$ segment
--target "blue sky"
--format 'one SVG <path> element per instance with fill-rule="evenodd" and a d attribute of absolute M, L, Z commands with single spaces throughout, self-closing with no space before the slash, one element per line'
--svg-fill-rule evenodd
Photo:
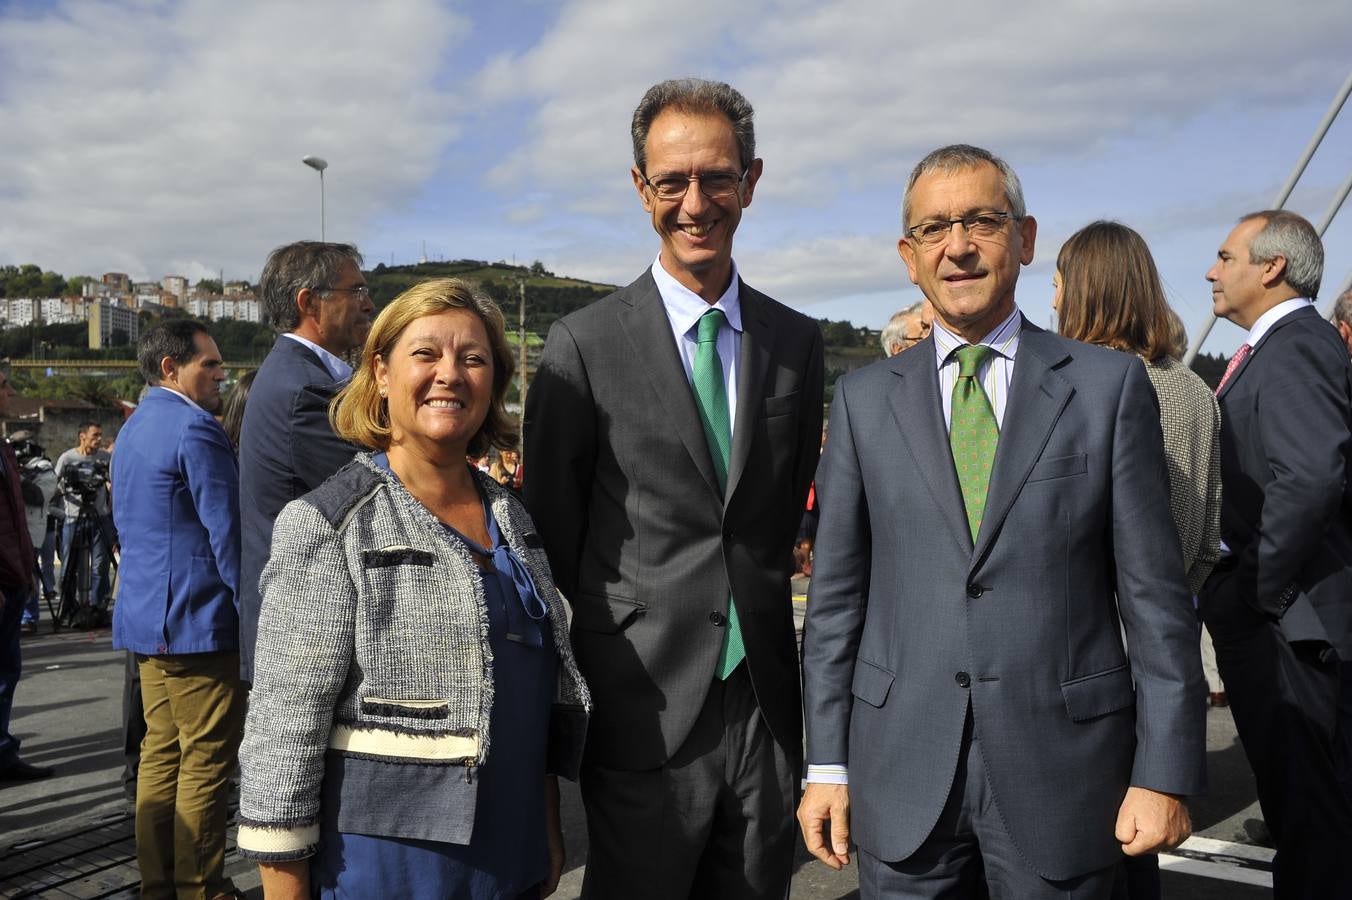
<path fill-rule="evenodd" d="M 900 189 L 914 161 L 935 146 L 960 140 L 987 146 L 1015 165 L 1040 226 L 1037 259 L 1020 280 L 1019 303 L 1034 321 L 1048 322 L 1051 266 L 1062 240 L 1094 218 L 1113 217 L 1137 228 L 1152 245 L 1170 296 L 1192 330 L 1207 317 L 1210 293 L 1202 275 L 1237 216 L 1269 205 L 1352 66 L 1352 3 L 1320 0 L 1284 7 L 1258 2 L 969 2 L 960 5 L 869 0 L 659 3 L 393 0 L 377 5 L 351 0 L 323 2 L 0 2 L 0 262 L 33 262 L 68 275 L 125 271 L 140 279 L 170 274 L 255 278 L 270 247 L 318 233 L 318 183 L 300 156 L 325 156 L 329 238 L 356 241 L 371 264 L 428 257 L 539 260 L 558 273 L 624 284 L 654 259 L 658 243 L 629 183 L 628 117 L 647 85 L 667 77 L 695 75 L 730 81 L 755 105 L 764 176 L 737 236 L 737 261 L 747 281 L 810 314 L 878 327 L 894 309 L 919 299 L 895 253 Z M 1352 166 L 1351 108 L 1335 124 L 1288 206 L 1317 221 Z M 1331 294 L 1352 272 L 1351 210 L 1326 235 L 1325 291 Z M 1223 322 L 1206 349 L 1229 352 L 1242 335 Z"/>

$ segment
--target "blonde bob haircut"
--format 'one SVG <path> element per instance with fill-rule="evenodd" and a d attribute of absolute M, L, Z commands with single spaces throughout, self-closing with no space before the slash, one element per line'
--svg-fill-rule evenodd
<path fill-rule="evenodd" d="M 469 283 L 453 278 L 441 278 L 422 282 L 404 291 L 379 313 L 373 324 L 363 349 L 360 363 L 349 384 L 330 402 L 329 419 L 334 432 L 346 440 L 376 450 L 386 450 L 390 447 L 391 432 L 386 401 L 380 395 L 375 376 L 375 366 L 377 358 L 387 360 L 407 327 L 421 318 L 454 310 L 467 310 L 481 320 L 488 337 L 493 361 L 493 387 L 490 407 L 484 422 L 468 444 L 467 454 L 480 457 L 491 447 L 510 449 L 516 447 L 517 431 L 505 408 L 505 396 L 514 371 L 511 349 L 506 341 L 503 314 L 493 301 L 474 291 Z"/>

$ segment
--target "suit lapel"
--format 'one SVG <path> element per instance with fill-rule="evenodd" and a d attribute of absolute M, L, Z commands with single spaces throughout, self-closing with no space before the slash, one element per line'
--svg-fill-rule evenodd
<path fill-rule="evenodd" d="M 739 298 L 743 329 L 740 346 L 736 420 L 734 424 L 726 496 L 731 498 L 745 469 L 754 435 L 754 431 L 762 406 L 765 379 L 773 349 L 774 329 L 767 305 L 762 296 L 739 281 Z"/>
<path fill-rule="evenodd" d="M 1260 349 L 1277 330 L 1289 323 L 1298 319 L 1318 314 L 1313 306 L 1306 306 L 1289 313 L 1271 325 L 1246 357 L 1231 375 L 1217 395 L 1218 401 L 1226 396 L 1243 373 L 1249 366 Z"/>
<path fill-rule="evenodd" d="M 638 367 L 645 373 L 674 430 L 679 437 L 704 480 L 721 502 L 722 496 L 692 391 L 676 348 L 670 323 L 650 272 L 646 272 L 625 292 L 624 301 L 629 306 L 619 314 L 619 319 Z"/>
<path fill-rule="evenodd" d="M 909 350 L 892 358 L 891 369 L 899 377 L 897 384 L 887 397 L 902 442 L 911 454 L 918 474 L 932 494 L 956 540 L 967 550 L 972 546 L 970 529 L 965 516 L 964 505 L 953 462 L 952 452 L 940 400 L 937 365 L 933 340 L 927 339 Z"/>
<path fill-rule="evenodd" d="M 1073 392 L 1071 385 L 1053 369 L 1068 356 L 1059 342 L 1051 340 L 1042 331 L 1024 324 L 1020 339 L 980 531 L 975 544 L 974 560 L 980 559 L 999 530 L 1014 501 L 1042 452 L 1059 417 Z"/>

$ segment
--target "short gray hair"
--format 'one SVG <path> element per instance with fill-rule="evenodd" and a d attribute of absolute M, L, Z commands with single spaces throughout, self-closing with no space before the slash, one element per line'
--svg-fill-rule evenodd
<path fill-rule="evenodd" d="M 693 78 L 666 80 L 648 89 L 633 114 L 631 129 L 635 164 L 640 173 L 646 174 L 646 143 L 650 126 L 660 113 L 669 108 L 685 113 L 721 114 L 729 120 L 738 144 L 740 164 L 744 172 L 750 168 L 755 158 L 754 113 L 752 106 L 740 92 L 725 83 Z"/>
<path fill-rule="evenodd" d="M 1283 277 L 1287 284 L 1301 296 L 1316 299 L 1322 279 L 1324 252 L 1321 240 L 1311 224 L 1302 216 L 1286 210 L 1265 210 L 1244 215 L 1239 223 L 1260 219 L 1266 222 L 1249 244 L 1250 264 L 1261 264 L 1269 262 L 1280 256 L 1287 262 Z"/>
<path fill-rule="evenodd" d="M 350 262 L 360 269 L 364 261 L 355 246 L 350 244 L 309 241 L 300 241 L 276 248 L 270 254 L 260 277 L 260 291 L 264 321 L 278 333 L 294 331 L 300 325 L 300 313 L 295 301 L 299 290 L 331 287 L 344 263 Z"/>
<path fill-rule="evenodd" d="M 1334 317 L 1336 321 L 1352 325 L 1352 290 L 1348 290 L 1339 296 L 1334 307 Z"/>
<path fill-rule="evenodd" d="M 907 325 L 912 319 L 918 319 L 922 311 L 924 300 L 902 309 L 893 314 L 880 333 L 880 341 L 885 354 L 890 357 L 892 354 L 891 345 L 904 339 Z"/>
<path fill-rule="evenodd" d="M 1000 173 L 1010 213 L 1019 220 L 1027 215 L 1021 184 L 1017 175 L 1009 164 L 985 149 L 965 144 L 954 144 L 934 150 L 922 159 L 912 171 L 903 197 L 902 212 L 902 228 L 907 230 L 910 216 L 910 196 L 915 184 L 921 176 L 936 171 L 949 174 L 989 164 L 995 167 Z"/>

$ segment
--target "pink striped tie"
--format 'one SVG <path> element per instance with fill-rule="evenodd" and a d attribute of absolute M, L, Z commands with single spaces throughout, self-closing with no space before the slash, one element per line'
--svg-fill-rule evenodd
<path fill-rule="evenodd" d="M 1237 351 L 1228 363 L 1222 378 L 1216 390 L 1218 396 L 1236 370 L 1249 355 L 1252 349 L 1250 345 L 1246 343 L 1240 346 Z"/>

